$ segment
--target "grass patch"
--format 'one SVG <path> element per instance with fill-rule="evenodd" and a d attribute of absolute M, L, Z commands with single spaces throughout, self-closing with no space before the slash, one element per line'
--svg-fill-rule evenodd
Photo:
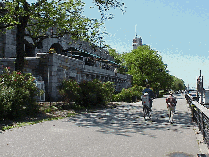
<path fill-rule="evenodd" d="M 73 117 L 77 115 L 77 113 L 70 113 L 66 116 L 69 117 Z"/>
<path fill-rule="evenodd" d="M 163 98 L 165 94 L 166 95 L 169 93 L 163 90 L 160 90 L 159 93 L 158 98 Z"/>
<path fill-rule="evenodd" d="M 15 128 L 24 127 L 22 126 L 32 125 L 46 121 L 55 120 L 61 119 L 63 117 L 49 117 L 51 118 L 47 118 L 39 120 L 26 122 L 18 122 L 14 124 L 14 122 L 11 126 L 11 124 L 4 126 L 2 126 L 1 130 L 3 131 Z"/>

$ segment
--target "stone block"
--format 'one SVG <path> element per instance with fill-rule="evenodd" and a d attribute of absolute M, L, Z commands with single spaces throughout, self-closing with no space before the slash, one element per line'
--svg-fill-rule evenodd
<path fill-rule="evenodd" d="M 53 63 L 56 64 L 57 64 L 58 60 L 58 56 L 56 54 L 53 59 Z"/>
<path fill-rule="evenodd" d="M 57 76 L 57 71 L 52 71 L 51 75 L 53 76 Z"/>
<path fill-rule="evenodd" d="M 51 71 L 57 71 L 57 66 L 52 66 Z"/>
<path fill-rule="evenodd" d="M 56 82 L 57 82 L 57 76 L 50 76 L 49 79 L 51 83 Z"/>

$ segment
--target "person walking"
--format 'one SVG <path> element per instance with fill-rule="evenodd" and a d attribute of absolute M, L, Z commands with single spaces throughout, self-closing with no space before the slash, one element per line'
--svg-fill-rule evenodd
<path fill-rule="evenodd" d="M 173 92 L 171 90 L 169 93 L 170 95 L 166 100 L 168 111 L 169 117 L 169 121 L 172 125 L 173 123 L 173 117 L 175 112 L 175 108 L 177 103 L 176 97 L 173 96 Z"/>

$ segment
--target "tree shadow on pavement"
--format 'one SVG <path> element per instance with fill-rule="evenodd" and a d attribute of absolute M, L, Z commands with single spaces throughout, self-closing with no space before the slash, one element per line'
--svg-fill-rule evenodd
<path fill-rule="evenodd" d="M 166 110 L 159 110 L 161 111 L 154 110 L 153 113 L 153 118 L 152 122 L 157 124 L 158 125 L 158 129 L 165 129 L 172 130 L 178 132 L 178 131 L 181 132 L 181 129 L 189 129 L 195 124 L 193 124 L 191 116 L 189 112 L 176 111 L 174 115 L 174 124 L 167 123 L 169 122 L 168 114 L 167 116 L 168 111 Z M 164 127 L 167 126 L 166 128 Z"/>
<path fill-rule="evenodd" d="M 147 135 L 151 137 L 156 138 L 156 136 L 146 132 L 147 129 L 152 130 L 172 130 L 181 133 L 183 129 L 187 129 L 193 125 L 191 119 L 190 114 L 187 112 L 182 112 L 178 111 L 174 116 L 175 123 L 173 124 L 168 123 L 168 121 L 167 110 L 161 110 L 157 111 L 156 109 L 153 109 L 152 114 L 152 118 L 147 120 L 144 120 L 142 109 L 142 105 L 137 104 L 133 103 L 125 103 L 124 105 L 120 105 L 113 109 L 109 109 L 99 110 L 89 113 L 83 113 L 69 118 L 69 122 L 74 122 L 77 126 L 84 127 L 96 127 L 100 128 L 96 131 L 107 134 L 112 134 L 126 136 L 131 136 L 131 133 L 139 133 L 143 135 Z"/>

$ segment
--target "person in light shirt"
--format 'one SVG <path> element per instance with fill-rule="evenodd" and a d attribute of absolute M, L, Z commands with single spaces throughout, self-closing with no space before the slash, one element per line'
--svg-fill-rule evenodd
<path fill-rule="evenodd" d="M 170 95 L 166 100 L 168 110 L 169 118 L 169 122 L 172 123 L 173 123 L 173 117 L 175 112 L 175 108 L 177 103 L 176 97 L 173 96 L 173 92 L 171 90 L 169 93 Z"/>

